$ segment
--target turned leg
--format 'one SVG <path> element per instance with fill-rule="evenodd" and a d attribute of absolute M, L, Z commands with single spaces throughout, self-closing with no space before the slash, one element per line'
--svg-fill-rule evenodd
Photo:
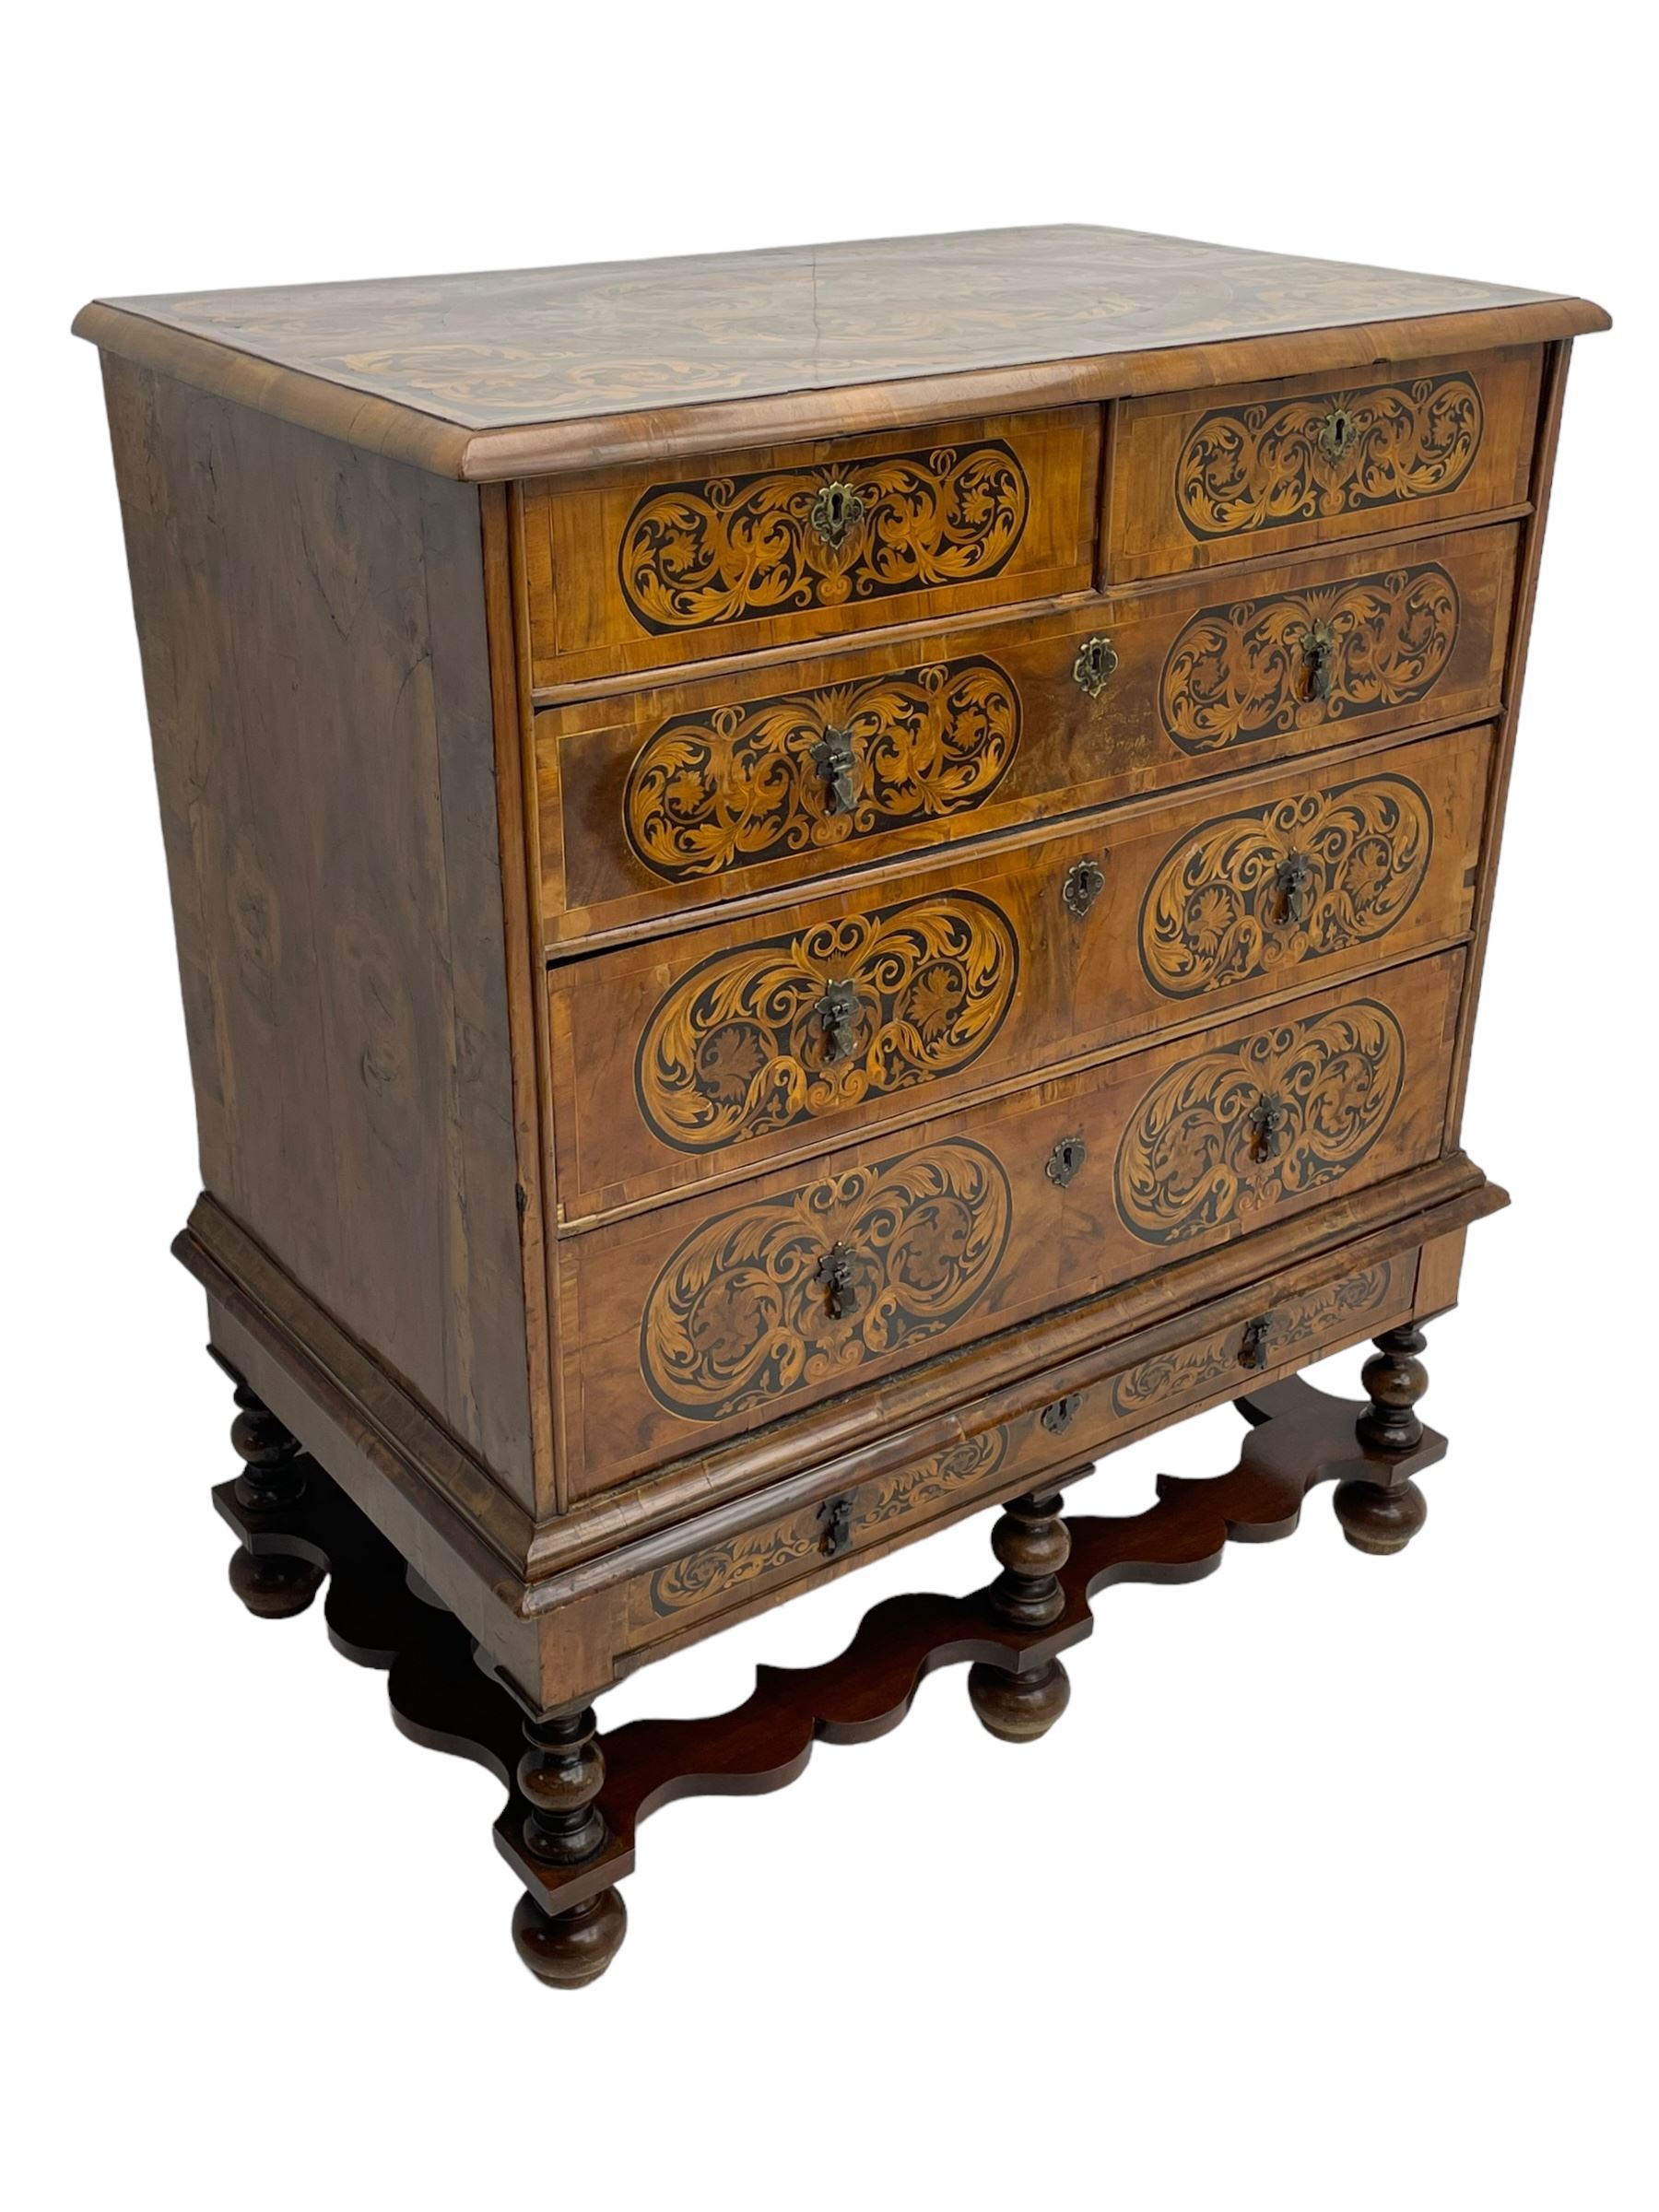
<path fill-rule="evenodd" d="M 304 1492 L 305 1478 L 298 1464 L 302 1451 L 299 1441 L 246 1385 L 239 1382 L 234 1394 L 239 1411 L 231 1430 L 231 1443 L 246 1464 L 235 1485 L 235 1500 L 250 1520 L 250 1537 L 257 1540 L 262 1519 L 279 1531 L 282 1516 Z M 243 1544 L 233 1554 L 228 1567 L 231 1587 L 252 1613 L 266 1618 L 288 1618 L 303 1611 L 314 1597 L 325 1573 L 323 1566 L 293 1554 Z"/>
<path fill-rule="evenodd" d="M 552 1866 L 573 1867 L 594 1856 L 607 1840 L 606 1822 L 596 1801 L 605 1779 L 605 1763 L 592 1707 L 524 1720 L 524 1732 L 530 1747 L 518 1763 L 518 1783 L 530 1806 L 523 1826 L 523 1841 L 529 1855 Z M 527 1892 L 513 1912 L 512 1934 L 520 1957 L 534 1974 L 550 1987 L 582 1987 L 604 1972 L 622 1943 L 627 1928 L 626 1908 L 618 1890 L 610 1886 L 563 1912 L 549 1913 Z"/>
<path fill-rule="evenodd" d="M 994 1528 L 991 1545 L 1003 1571 L 992 1587 L 991 1604 L 998 1618 L 1013 1627 L 1038 1629 L 1053 1624 L 1065 1610 L 1065 1596 L 1057 1577 L 1070 1552 L 1070 1536 L 1060 1515 L 1061 1497 L 1055 1489 L 1031 1492 L 1009 1503 Z M 982 1725 L 1000 1739 L 1014 1743 L 1031 1742 L 1045 1735 L 1065 1711 L 1071 1696 L 1069 1679 L 1059 1659 L 1052 1658 L 1027 1674 L 981 1663 L 971 1667 L 968 1683 L 970 1699 Z"/>
<path fill-rule="evenodd" d="M 1414 1408 L 1428 1388 L 1428 1375 L 1418 1357 L 1427 1339 L 1415 1324 L 1390 1330 L 1375 1340 L 1376 1349 L 1361 1372 L 1371 1404 L 1356 1423 L 1359 1441 L 1371 1454 L 1408 1454 L 1421 1444 L 1425 1430 Z M 1424 1524 L 1428 1510 L 1426 1498 L 1414 1481 L 1407 1479 L 1387 1486 L 1353 1478 L 1338 1485 L 1333 1505 L 1349 1543 L 1366 1553 L 1382 1556 L 1403 1550 Z"/>

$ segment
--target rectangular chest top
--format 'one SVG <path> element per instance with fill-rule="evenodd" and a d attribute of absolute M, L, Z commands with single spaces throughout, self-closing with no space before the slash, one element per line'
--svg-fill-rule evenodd
<path fill-rule="evenodd" d="M 1607 327 L 1602 310 L 1575 297 L 1086 226 L 1062 225 L 562 268 L 150 296 L 90 303 L 74 327 L 102 348 L 293 422 L 449 476 L 479 481 L 558 473 L 868 428 L 900 428 L 989 408 L 1060 406 L 1563 337 Z"/>

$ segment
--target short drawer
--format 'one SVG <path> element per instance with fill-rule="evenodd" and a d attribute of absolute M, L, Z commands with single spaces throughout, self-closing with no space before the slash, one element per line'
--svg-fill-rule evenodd
<path fill-rule="evenodd" d="M 562 1239 L 559 1250 L 562 1358 L 559 1397 L 565 1463 L 577 1491 L 603 1489 L 746 1429 L 1241 1235 L 1256 1227 L 1439 1157 L 1464 954 L 1455 950 L 1191 1038 L 1165 1043 L 832 1156 L 811 1171 L 775 1172 L 724 1193 L 704 1194 Z"/>
<path fill-rule="evenodd" d="M 1526 500 L 1541 374 L 1541 349 L 1516 347 L 1471 357 L 1356 371 L 1339 382 L 1315 375 L 1121 404 L 1106 536 L 1106 579 L 1112 582 L 1204 568 L 1324 541 L 1406 529 L 1441 520 L 1502 510 Z"/>
<path fill-rule="evenodd" d="M 947 423 L 927 429 L 725 453 L 670 474 L 643 467 L 599 477 L 528 481 L 521 493 L 532 686 L 559 685 L 1089 588 L 1093 579 L 1100 436 L 1099 409 L 1085 407 Z"/>
<path fill-rule="evenodd" d="M 1518 531 L 1500 524 L 1419 542 L 1230 574 L 1222 593 L 1208 580 L 947 633 L 545 708 L 535 718 L 545 916 L 548 947 L 901 854 L 1319 748 L 1351 735 L 1483 718 L 1500 706 Z"/>
<path fill-rule="evenodd" d="M 896 1118 L 938 1110 L 967 1092 L 1026 1083 L 1047 1069 L 1268 994 L 1288 993 L 1462 937 L 1470 924 L 1485 806 L 1491 731 L 1480 726 L 1313 770 L 1310 765 L 1201 787 L 1169 805 L 1100 819 L 971 864 L 955 853 L 894 884 L 847 888 L 793 907 L 559 964 L 549 973 L 559 1187 L 567 1222 L 760 1165 Z"/>
<path fill-rule="evenodd" d="M 1345 1346 L 1396 1324 L 1412 1313 L 1418 1254 L 1416 1248 L 1307 1288 L 1309 1271 L 1263 1286 L 1261 1311 L 1226 1327 L 1205 1326 L 1166 1350 L 1136 1358 L 1081 1391 L 1066 1394 L 1038 1412 L 976 1429 L 967 1409 L 968 1435 L 899 1468 L 700 1541 L 688 1531 L 681 1548 L 629 1582 L 624 1604 L 628 1649 L 639 1649 L 742 1612 L 838 1563 L 886 1551 L 1041 1476 L 1073 1469 L 1141 1430 L 1248 1392 Z"/>

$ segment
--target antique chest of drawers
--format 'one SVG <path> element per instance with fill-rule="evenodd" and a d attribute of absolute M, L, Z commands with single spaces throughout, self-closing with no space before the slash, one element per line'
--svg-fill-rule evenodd
<path fill-rule="evenodd" d="M 853 1742 L 896 1724 L 929 1668 L 965 1661 L 979 1717 L 1015 1743 L 1053 1724 L 1100 1588 L 1207 1572 L 1229 1536 L 1283 1535 L 1322 1478 L 1361 1550 L 1398 1550 L 1423 1522 L 1422 1323 L 1454 1302 L 1465 1228 L 1503 1198 L 1460 1149 L 1461 1103 L 1570 340 L 1607 320 L 1580 299 L 1064 227 L 639 265 L 96 302 L 76 326 L 101 347 L 176 917 L 206 1189 L 175 1249 L 207 1291 L 214 1353 L 235 1379 L 242 1474 L 215 1494 L 240 1537 L 231 1581 L 255 1613 L 300 1612 L 324 1581 L 335 1641 L 391 1675 L 401 1725 L 492 1765 L 509 1787 L 497 1841 L 524 1879 L 518 1950 L 552 1984 L 591 1981 L 617 1950 L 638 1820 L 677 1795 L 786 1783 L 819 1736 Z M 735 1713 L 597 1733 L 593 1699 L 638 1665 L 990 1504 L 999 1574 L 970 1597 L 891 1600 L 829 1666 L 762 1677 Z M 1065 1517 L 1063 1489 L 1122 1441 L 1230 1399 L 1252 1423 L 1236 1468 L 1130 1519 Z M 1293 1378 L 1300 1366 L 1370 1336 L 1362 1399 L 1335 1401 Z"/>

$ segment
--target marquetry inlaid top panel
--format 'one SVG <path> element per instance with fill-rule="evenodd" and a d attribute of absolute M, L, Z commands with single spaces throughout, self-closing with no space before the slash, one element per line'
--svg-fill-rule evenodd
<path fill-rule="evenodd" d="M 1520 288 L 1085 226 L 1051 226 L 571 267 L 137 297 L 103 303 L 238 351 L 476 430 L 686 405 L 1522 305 L 1560 297 Z"/>

